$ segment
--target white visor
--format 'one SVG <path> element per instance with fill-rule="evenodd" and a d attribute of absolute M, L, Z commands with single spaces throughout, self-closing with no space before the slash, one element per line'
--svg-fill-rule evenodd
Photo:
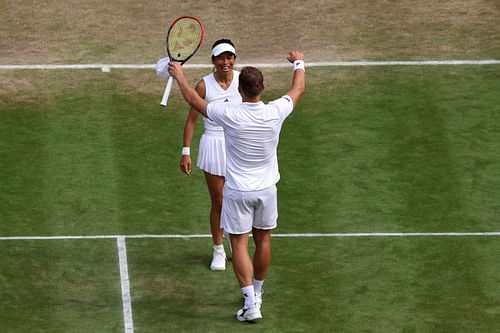
<path fill-rule="evenodd" d="M 235 55 L 236 55 L 236 53 L 235 48 L 231 45 L 227 43 L 223 43 L 219 44 L 212 49 L 212 56 L 218 56 L 223 53 L 225 52 L 229 52 Z"/>

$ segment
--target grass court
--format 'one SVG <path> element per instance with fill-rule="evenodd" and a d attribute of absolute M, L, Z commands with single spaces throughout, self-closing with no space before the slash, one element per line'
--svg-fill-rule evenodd
<path fill-rule="evenodd" d="M 230 262 L 225 272 L 210 272 L 211 246 L 208 221 L 209 197 L 202 173 L 196 169 L 189 178 L 178 170 L 183 126 L 188 109 L 175 87 L 167 110 L 158 106 L 165 83 L 149 69 L 113 69 L 109 74 L 96 70 L 0 70 L 0 310 L 0 332 L 127 332 L 123 293 L 123 256 L 125 252 L 134 332 L 496 332 L 500 313 L 499 221 L 500 213 L 500 65 L 444 65 L 426 66 L 307 67 L 306 95 L 282 129 L 279 152 L 281 178 L 278 187 L 280 217 L 273 241 L 273 258 L 264 289 L 263 320 L 254 325 L 239 322 L 233 317 L 242 300 Z M 161 56 L 162 25 L 189 9 L 206 23 L 207 42 L 191 63 L 208 63 L 211 42 L 224 35 L 234 40 L 240 53 L 238 63 L 282 63 L 290 47 L 302 48 L 311 61 L 354 60 L 499 59 L 499 7 L 495 1 L 389 2 L 312 1 L 305 9 L 292 0 L 274 20 L 253 17 L 244 2 L 215 2 L 208 10 L 191 2 L 152 9 L 153 1 L 142 4 L 85 1 L 71 6 L 59 0 L 50 5 L 24 2 L 2 5 L 1 19 L 5 43 L 0 52 L 0 64 L 73 63 L 155 63 Z M 289 87 L 291 69 L 265 67 L 266 101 L 279 97 Z M 323 11 L 315 35 L 302 24 Z M 195 83 L 208 69 L 187 69 L 187 76 Z M 269 41 L 249 22 L 268 23 Z M 29 22 L 20 22 L 15 13 L 30 10 L 34 18 Z M 221 16 L 238 7 L 242 16 L 232 17 L 218 25 Z M 191 153 L 195 157 L 202 125 L 200 120 Z M 278 10 L 273 2 L 267 9 Z M 76 23 L 69 28 L 69 17 Z"/>

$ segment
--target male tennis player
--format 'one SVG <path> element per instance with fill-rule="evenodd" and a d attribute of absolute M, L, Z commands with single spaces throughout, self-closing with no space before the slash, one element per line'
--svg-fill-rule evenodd
<path fill-rule="evenodd" d="M 226 147 L 226 182 L 224 186 L 221 224 L 229 234 L 233 252 L 233 268 L 245 300 L 244 307 L 237 312 L 237 319 L 241 321 L 252 321 L 262 318 L 261 310 L 262 298 L 262 285 L 268 272 L 271 256 L 271 230 L 277 227 L 277 192 L 276 185 L 280 177 L 277 158 L 277 147 L 280 133 L 284 120 L 290 115 L 305 90 L 305 73 L 303 53 L 296 51 L 288 53 L 287 59 L 293 64 L 294 71 L 291 88 L 286 95 L 267 104 L 261 102 L 261 94 L 264 89 L 263 76 L 259 70 L 253 67 L 245 67 L 240 71 L 239 82 L 239 91 L 242 97 L 242 104 L 209 103 L 198 95 L 185 78 L 181 65 L 174 62 L 169 63 L 169 73 L 177 80 L 184 98 L 194 109 L 223 127 Z M 251 231 L 256 245 L 252 263 L 248 251 L 248 239 Z"/>

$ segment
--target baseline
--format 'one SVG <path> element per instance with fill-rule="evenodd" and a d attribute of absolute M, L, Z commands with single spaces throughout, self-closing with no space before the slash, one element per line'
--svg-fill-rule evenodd
<path fill-rule="evenodd" d="M 405 61 L 365 61 L 361 60 L 355 61 L 336 61 L 314 62 L 307 62 L 305 67 L 347 67 L 370 66 L 429 66 L 452 65 L 500 65 L 500 60 L 496 59 L 483 59 L 481 60 L 427 60 Z M 69 69 L 99 69 L 103 72 L 109 72 L 113 69 L 155 69 L 157 64 L 0 64 L 0 69 L 5 70 L 46 70 Z M 290 63 L 261 63 L 257 64 L 238 64 L 234 67 L 240 68 L 246 66 L 254 66 L 260 68 L 278 68 L 289 67 Z M 212 68 L 213 64 L 185 64 L 184 68 Z"/>
<path fill-rule="evenodd" d="M 332 237 L 336 238 L 357 237 L 500 237 L 500 231 L 494 232 L 369 232 L 347 233 L 273 233 L 271 237 L 284 238 L 297 238 L 320 237 Z M 208 238 L 213 237 L 209 234 L 138 234 L 134 235 L 88 235 L 74 236 L 70 235 L 66 236 L 4 236 L 0 237 L 0 241 L 31 240 L 72 240 L 115 239 L 124 241 L 126 239 L 166 238 L 175 239 Z"/>

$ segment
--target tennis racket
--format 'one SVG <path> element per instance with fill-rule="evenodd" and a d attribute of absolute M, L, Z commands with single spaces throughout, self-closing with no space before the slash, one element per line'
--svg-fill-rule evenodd
<path fill-rule="evenodd" d="M 197 18 L 190 16 L 182 16 L 174 20 L 168 31 L 166 41 L 166 48 L 170 61 L 175 61 L 183 64 L 193 56 L 201 46 L 204 36 L 204 28 L 202 22 Z M 169 77 L 160 105 L 165 106 L 167 105 L 174 78 Z"/>

